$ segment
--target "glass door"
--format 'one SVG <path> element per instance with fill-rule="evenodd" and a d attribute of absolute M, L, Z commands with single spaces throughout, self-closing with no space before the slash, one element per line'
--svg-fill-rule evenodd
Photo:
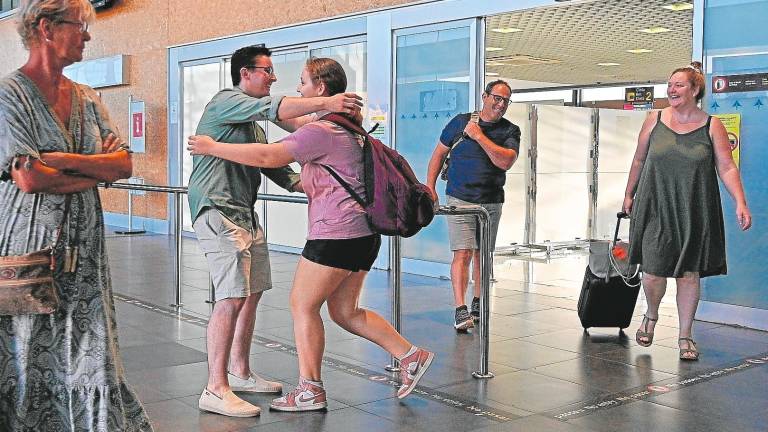
<path fill-rule="evenodd" d="M 311 44 L 307 47 L 285 51 L 277 51 L 271 56 L 278 80 L 272 87 L 272 94 L 279 95 L 299 96 L 296 90 L 299 82 L 299 78 L 308 57 L 324 57 L 331 58 L 339 62 L 345 70 L 348 82 L 347 90 L 356 92 L 366 99 L 366 43 L 362 37 L 344 40 Z M 277 202 L 262 202 L 257 209 L 270 244 L 293 248 L 302 248 L 305 242 L 308 221 L 306 205 Z M 263 123 L 269 142 L 274 142 L 288 135 L 287 131 L 270 122 Z M 287 192 L 264 176 L 261 192 L 278 195 L 292 195 L 303 196 L 303 194 Z M 296 172 L 300 172 L 300 166 L 296 163 L 291 165 Z M 288 225 L 283 221 L 292 221 Z"/>
<path fill-rule="evenodd" d="M 182 136 L 181 145 L 182 185 L 187 187 L 192 170 L 192 157 L 186 149 L 186 137 L 194 135 L 205 106 L 211 99 L 223 86 L 222 72 L 223 68 L 223 61 L 218 59 L 210 59 L 182 65 L 183 86 L 182 91 L 183 102 L 182 107 Z M 192 232 L 192 226 L 188 200 L 183 198 L 183 230 Z"/>
<path fill-rule="evenodd" d="M 419 179 L 425 181 L 430 157 L 446 124 L 457 114 L 471 111 L 475 108 L 477 78 L 476 68 L 476 20 L 470 20 L 395 32 L 395 108 L 393 118 L 394 132 L 394 146 L 408 160 Z M 448 243 L 446 218 L 440 215 L 414 238 L 402 239 L 402 257 L 406 259 L 404 266 L 411 265 L 407 259 L 443 263 L 450 263 L 452 255 Z M 445 181 L 438 180 L 437 188 L 441 203 L 445 203 Z"/>
<path fill-rule="evenodd" d="M 292 248 L 299 248 L 303 246 L 307 227 L 307 214 L 306 205 L 302 204 L 275 202 L 257 201 L 256 210 L 269 243 Z M 296 49 L 274 51 L 271 57 L 277 79 L 272 85 L 270 93 L 274 96 L 298 96 L 296 89 L 303 66 L 309 55 L 308 47 L 294 48 Z M 258 122 L 265 131 L 268 142 L 275 142 L 287 136 L 289 132 L 268 121 Z M 304 194 L 289 192 L 262 175 L 262 182 L 260 193 L 288 196 L 294 195 L 301 196 Z M 296 172 L 300 172 L 300 167 L 297 162 L 290 165 Z M 290 224 L 282 223 L 291 220 Z"/>
<path fill-rule="evenodd" d="M 538 105 L 537 139 L 536 183 L 535 206 L 535 231 L 531 233 L 531 242 L 540 243 L 546 241 L 566 241 L 578 238 L 584 239 L 589 237 L 589 217 L 590 153 L 592 138 L 592 110 L 588 108 L 579 108 L 548 105 Z"/>

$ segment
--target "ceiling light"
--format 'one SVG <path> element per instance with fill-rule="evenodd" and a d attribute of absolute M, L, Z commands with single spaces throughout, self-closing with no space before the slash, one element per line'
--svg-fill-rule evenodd
<path fill-rule="evenodd" d="M 486 51 L 490 52 L 497 51 L 501 51 L 505 48 L 495 47 L 486 47 Z"/>
<path fill-rule="evenodd" d="M 640 30 L 638 31 L 650 34 L 664 33 L 672 30 L 663 27 L 657 26 L 653 26 L 655 27 L 652 27 Z"/>
<path fill-rule="evenodd" d="M 499 73 L 490 72 L 486 72 L 485 75 L 488 76 L 499 76 Z"/>
<path fill-rule="evenodd" d="M 490 62 L 486 62 L 486 66 L 507 66 L 507 64 L 505 63 L 489 61 Z"/>
<path fill-rule="evenodd" d="M 522 30 L 523 29 L 507 27 L 505 28 L 499 28 L 491 29 L 492 32 L 502 33 L 507 34 L 505 33 L 510 33 L 521 32 Z"/>
<path fill-rule="evenodd" d="M 663 6 L 661 7 L 672 11 L 682 11 L 689 10 L 693 9 L 693 4 L 686 2 L 679 2 Z"/>
<path fill-rule="evenodd" d="M 525 54 L 512 54 L 514 55 L 501 56 L 494 58 L 495 61 L 503 61 L 505 66 L 526 66 L 546 64 L 556 64 L 561 63 L 561 60 L 549 58 L 538 57 Z"/>
<path fill-rule="evenodd" d="M 648 53 L 652 52 L 653 50 L 641 48 L 639 49 L 632 49 L 626 50 L 626 52 L 635 54 Z"/>
<path fill-rule="evenodd" d="M 606 66 L 604 67 L 613 66 L 619 66 L 620 64 L 621 63 L 608 62 L 605 62 L 601 63 L 597 63 L 598 66 Z"/>

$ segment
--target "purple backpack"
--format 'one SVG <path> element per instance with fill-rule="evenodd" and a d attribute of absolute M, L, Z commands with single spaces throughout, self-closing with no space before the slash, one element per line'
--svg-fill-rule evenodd
<path fill-rule="evenodd" d="M 334 113 L 325 115 L 320 119 L 336 124 L 353 133 L 363 136 L 365 140 L 363 149 L 364 167 L 364 180 L 367 202 L 360 197 L 334 170 L 327 166 L 323 166 L 365 210 L 368 222 L 372 230 L 377 233 L 392 236 L 411 237 L 431 222 L 434 216 L 434 204 L 427 186 L 419 182 L 406 160 L 395 150 L 386 146 L 379 140 L 371 136 L 359 125 L 346 116 Z"/>

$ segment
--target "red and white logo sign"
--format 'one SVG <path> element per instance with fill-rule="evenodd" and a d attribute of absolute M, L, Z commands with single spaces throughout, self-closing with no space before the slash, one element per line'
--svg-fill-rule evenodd
<path fill-rule="evenodd" d="M 143 119 L 143 112 L 136 112 L 132 114 L 132 138 L 139 138 L 143 137 L 144 133 L 144 129 L 143 128 L 144 124 Z"/>

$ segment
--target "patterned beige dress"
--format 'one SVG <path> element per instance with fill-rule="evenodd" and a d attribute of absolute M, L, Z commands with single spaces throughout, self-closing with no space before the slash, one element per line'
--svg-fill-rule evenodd
<path fill-rule="evenodd" d="M 151 431 L 152 427 L 134 392 L 127 386 L 118 347 L 114 305 L 106 251 L 102 210 L 97 188 L 72 194 L 69 221 L 65 224 L 61 243 L 77 247 L 79 252 L 76 272 L 64 273 L 59 263 L 54 273 L 61 301 L 59 309 L 52 315 L 0 316 L 0 431 Z M 77 84 L 73 90 L 73 107 L 68 130 L 58 120 L 35 84 L 20 71 L 15 71 L 0 81 L 0 255 L 18 255 L 49 246 L 63 215 L 65 195 L 23 193 L 8 177 L 16 155 L 38 156 L 40 152 L 53 151 L 92 154 L 100 151 L 102 138 L 114 130 L 104 107 L 90 88 Z M 56 262 L 61 263 L 62 249 L 58 248 Z"/>

